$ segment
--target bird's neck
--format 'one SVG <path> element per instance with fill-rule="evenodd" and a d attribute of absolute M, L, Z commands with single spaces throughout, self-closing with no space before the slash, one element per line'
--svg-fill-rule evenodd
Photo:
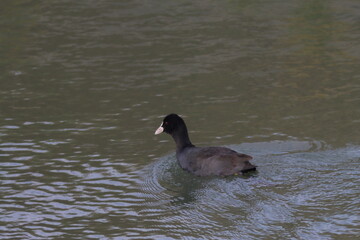
<path fill-rule="evenodd" d="M 172 136 L 176 144 L 176 150 L 177 152 L 181 152 L 184 148 L 188 147 L 192 147 L 194 146 L 191 142 L 188 135 L 188 132 L 186 128 L 187 127 L 180 129 L 172 134 Z"/>

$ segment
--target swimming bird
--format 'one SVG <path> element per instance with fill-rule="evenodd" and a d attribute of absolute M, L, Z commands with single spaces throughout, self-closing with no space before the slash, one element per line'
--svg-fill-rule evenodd
<path fill-rule="evenodd" d="M 164 132 L 172 136 L 176 144 L 176 157 L 181 168 L 198 176 L 210 176 L 214 175 L 219 176 L 225 176 L 241 174 L 249 171 L 256 170 L 256 166 L 250 163 L 251 156 L 237 152 L 231 149 L 224 147 L 197 147 L 191 143 L 186 125 L 183 119 L 176 114 L 168 114 L 163 120 L 159 128 L 155 132 L 155 136 L 163 132 Z"/>

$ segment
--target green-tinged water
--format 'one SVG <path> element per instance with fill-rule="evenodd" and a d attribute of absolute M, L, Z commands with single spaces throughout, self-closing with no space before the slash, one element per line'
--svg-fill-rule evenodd
<path fill-rule="evenodd" d="M 3 0 L 0 6 L 0 239 L 302 239 L 306 240 L 355 239 L 360 235 L 360 41 L 360 2 L 356 0 L 272 1 L 227 0 L 132 1 L 57 1 Z M 153 135 L 165 114 L 173 112 L 185 117 L 193 144 L 200 146 L 225 146 L 253 156 L 259 171 L 248 176 L 199 178 L 186 173 L 176 164 L 174 143 L 168 135 Z"/>

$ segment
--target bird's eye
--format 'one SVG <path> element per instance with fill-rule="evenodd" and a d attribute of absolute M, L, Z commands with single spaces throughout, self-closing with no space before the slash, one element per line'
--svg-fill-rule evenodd
<path fill-rule="evenodd" d="M 167 125 L 168 123 L 169 122 L 164 122 L 164 125 Z"/>

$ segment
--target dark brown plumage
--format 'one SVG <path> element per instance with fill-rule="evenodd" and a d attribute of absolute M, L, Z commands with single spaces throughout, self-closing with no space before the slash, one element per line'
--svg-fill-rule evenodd
<path fill-rule="evenodd" d="M 249 162 L 252 158 L 250 155 L 242 154 L 228 148 L 222 147 L 195 147 L 190 141 L 186 125 L 182 118 L 175 114 L 170 114 L 165 117 L 160 127 L 156 130 L 155 134 L 159 134 L 165 132 L 172 136 L 176 144 L 176 155 L 179 165 L 185 170 L 199 176 L 207 176 L 214 175 L 225 176 L 234 175 L 254 170 L 257 168 Z"/>

